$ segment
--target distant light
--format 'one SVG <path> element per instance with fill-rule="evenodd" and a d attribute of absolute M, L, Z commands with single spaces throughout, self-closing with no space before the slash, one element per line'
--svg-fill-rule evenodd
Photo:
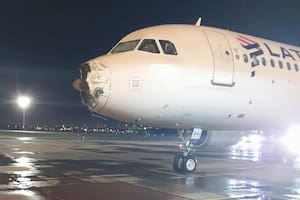
<path fill-rule="evenodd" d="M 17 102 L 20 108 L 25 109 L 30 105 L 31 101 L 31 99 L 29 97 L 25 96 L 20 96 L 19 98 L 18 96 Z"/>
<path fill-rule="evenodd" d="M 251 134 L 248 136 L 243 136 L 239 142 L 237 144 L 232 147 L 234 148 L 239 147 L 243 150 L 257 150 L 261 149 L 262 144 L 263 140 L 263 139 L 262 135 L 255 134 Z"/>
<path fill-rule="evenodd" d="M 254 134 L 250 134 L 252 135 L 249 135 L 249 141 L 256 145 L 257 146 L 262 143 L 263 138 L 262 137 L 261 135 Z"/>
<path fill-rule="evenodd" d="M 294 153 L 299 153 L 300 151 L 300 147 L 299 143 L 300 137 L 300 125 L 295 126 L 291 127 L 283 138 L 282 140 L 284 144 L 288 147 L 288 149 Z"/>

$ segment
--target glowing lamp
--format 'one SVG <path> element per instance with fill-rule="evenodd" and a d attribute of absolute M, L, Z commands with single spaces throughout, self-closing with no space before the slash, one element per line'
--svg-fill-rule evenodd
<path fill-rule="evenodd" d="M 17 100 L 17 102 L 20 108 L 25 109 L 30 105 L 31 101 L 31 99 L 29 97 L 25 96 L 20 96 Z"/>
<path fill-rule="evenodd" d="M 21 96 L 17 98 L 17 103 L 19 106 L 23 111 L 23 120 L 22 127 L 24 131 L 25 128 L 25 118 L 26 108 L 28 108 L 31 102 L 31 99 L 29 97 L 25 96 Z"/>

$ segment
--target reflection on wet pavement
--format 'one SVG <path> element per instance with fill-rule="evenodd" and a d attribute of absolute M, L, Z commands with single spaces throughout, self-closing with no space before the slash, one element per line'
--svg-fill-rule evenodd
<path fill-rule="evenodd" d="M 138 195 L 141 199 L 146 193 L 148 199 L 263 199 L 300 199 L 300 171 L 299 158 L 292 163 L 283 162 L 282 155 L 272 153 L 272 149 L 279 149 L 255 137 L 255 142 L 245 139 L 236 145 L 223 152 L 205 151 L 197 153 L 200 166 L 194 174 L 177 174 L 173 172 L 172 167 L 173 156 L 177 152 L 176 139 L 169 141 L 151 140 L 147 141 L 137 140 L 122 141 L 114 139 L 105 139 L 97 137 L 86 137 L 83 141 L 82 136 L 73 134 L 62 137 L 55 135 L 46 137 L 42 136 L 10 137 L 6 134 L 4 139 L 0 139 L 0 200 L 5 199 L 98 199 L 106 195 L 106 199 L 135 199 Z M 80 190 L 87 191 L 85 196 L 80 194 Z M 115 195 L 115 190 L 121 191 Z"/>
<path fill-rule="evenodd" d="M 30 190 L 13 190 L 15 191 L 10 191 L 0 192 L 0 199 L 6 200 L 8 199 L 27 200 L 44 200 L 44 198 L 39 195 L 35 192 Z"/>

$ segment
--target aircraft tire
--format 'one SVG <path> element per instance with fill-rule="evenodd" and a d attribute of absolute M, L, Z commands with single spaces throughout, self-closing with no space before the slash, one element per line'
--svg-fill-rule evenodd
<path fill-rule="evenodd" d="M 197 166 L 197 159 L 196 161 L 195 157 L 191 156 L 187 156 L 185 157 L 184 157 L 182 165 L 183 167 L 182 169 L 184 173 L 191 173 L 195 171 Z"/>
<path fill-rule="evenodd" d="M 184 158 L 183 153 L 179 153 L 175 155 L 173 163 L 173 167 L 174 171 L 181 173 L 183 172 L 183 166 Z"/>

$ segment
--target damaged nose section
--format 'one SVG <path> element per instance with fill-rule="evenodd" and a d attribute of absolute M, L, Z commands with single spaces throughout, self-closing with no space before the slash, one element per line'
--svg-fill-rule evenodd
<path fill-rule="evenodd" d="M 105 65 L 99 64 L 98 65 L 94 63 L 91 65 L 87 63 L 84 63 L 84 64 L 80 66 L 80 71 L 81 77 L 73 82 L 73 88 L 79 91 L 84 105 L 88 106 L 90 110 L 93 110 L 98 111 L 98 110 L 103 108 L 107 100 L 109 87 L 110 83 L 109 70 Z"/>
<path fill-rule="evenodd" d="M 80 78 L 78 79 L 76 79 L 73 83 L 73 88 L 79 91 L 84 105 L 89 106 L 87 107 L 91 108 L 95 107 L 97 103 L 95 98 L 90 94 L 89 89 L 88 83 Z"/>
<path fill-rule="evenodd" d="M 80 78 L 78 79 L 76 79 L 73 83 L 73 85 L 72 85 L 74 89 L 80 92 L 85 91 L 83 90 L 87 90 L 89 89 L 88 86 L 87 82 L 83 80 Z"/>
<path fill-rule="evenodd" d="M 82 64 L 79 69 L 80 71 L 80 78 L 75 80 L 73 83 L 73 87 L 74 89 L 79 91 L 80 92 L 89 91 L 89 87 L 87 81 L 86 83 L 87 78 L 87 74 L 91 71 L 89 65 L 87 64 Z"/>
<path fill-rule="evenodd" d="M 99 98 L 100 96 L 104 94 L 104 89 L 102 88 L 97 88 L 94 90 L 94 94 L 95 98 Z"/>

